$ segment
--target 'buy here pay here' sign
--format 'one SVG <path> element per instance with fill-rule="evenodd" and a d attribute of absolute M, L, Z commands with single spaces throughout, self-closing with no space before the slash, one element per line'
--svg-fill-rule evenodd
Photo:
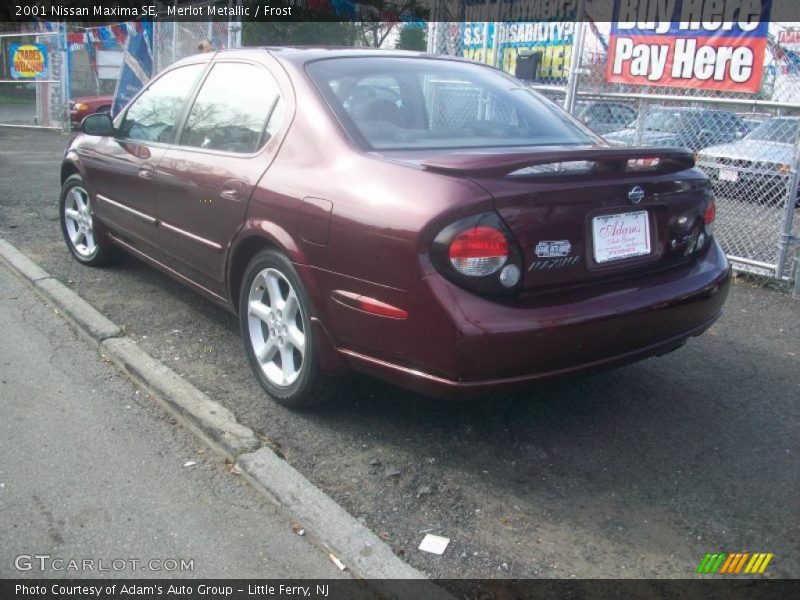
<path fill-rule="evenodd" d="M 756 93 L 760 86 L 767 40 L 770 0 L 615 0 L 614 13 L 605 79 L 611 82 L 643 85 L 698 88 Z"/>

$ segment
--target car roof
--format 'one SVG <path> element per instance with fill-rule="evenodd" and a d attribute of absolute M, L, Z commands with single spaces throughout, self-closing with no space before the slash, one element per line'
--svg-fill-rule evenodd
<path fill-rule="evenodd" d="M 224 50 L 213 53 L 213 58 L 242 57 L 250 57 L 256 59 L 266 51 L 279 61 L 300 65 L 316 60 L 332 58 L 378 57 L 409 58 L 420 58 L 461 62 L 467 62 L 471 64 L 478 64 L 460 57 L 435 55 L 422 52 L 401 50 L 389 50 L 377 48 L 362 48 L 327 46 L 261 46 Z"/>

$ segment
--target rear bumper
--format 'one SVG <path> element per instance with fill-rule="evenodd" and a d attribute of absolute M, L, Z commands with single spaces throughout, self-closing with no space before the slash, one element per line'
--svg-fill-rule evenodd
<path fill-rule="evenodd" d="M 472 381 L 458 381 L 441 377 L 371 357 L 344 349 L 339 350 L 351 366 L 356 370 L 420 393 L 445 399 L 467 398 L 492 392 L 511 391 L 520 389 L 537 381 L 577 374 L 584 374 L 623 366 L 649 357 L 664 355 L 683 346 L 689 338 L 701 335 L 721 316 L 720 312 L 703 324 L 689 331 L 683 332 L 669 339 L 619 355 L 600 358 L 594 361 L 548 371 L 542 371 L 518 376 Z"/>
<path fill-rule="evenodd" d="M 503 304 L 470 294 L 437 277 L 426 279 L 427 290 L 447 318 L 454 334 L 450 344 L 438 344 L 435 357 L 421 349 L 416 361 L 411 348 L 403 348 L 403 360 L 362 349 L 339 348 L 340 355 L 355 369 L 413 390 L 438 397 L 458 397 L 517 388 L 538 380 L 614 367 L 671 351 L 708 329 L 721 314 L 730 281 L 730 267 L 720 247 L 714 242 L 698 260 L 689 265 L 645 275 L 629 282 L 611 284 L 544 296 L 521 298 L 512 304 Z M 427 329 L 416 332 L 424 340 Z M 405 326 L 415 329 L 411 319 Z"/>

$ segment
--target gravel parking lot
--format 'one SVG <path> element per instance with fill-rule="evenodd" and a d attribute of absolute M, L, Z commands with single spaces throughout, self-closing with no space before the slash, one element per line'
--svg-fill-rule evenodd
<path fill-rule="evenodd" d="M 384 539 L 413 565 L 436 577 L 690 577 L 706 552 L 774 552 L 768 572 L 772 577 L 800 577 L 800 402 L 800 302 L 777 290 L 734 284 L 725 315 L 708 333 L 677 352 L 611 372 L 537 385 L 524 393 L 491 397 L 463 403 L 444 403 L 406 392 L 364 377 L 353 376 L 338 400 L 313 413 L 291 413 L 266 397 L 248 371 L 235 317 L 133 258 L 112 269 L 84 268 L 70 257 L 60 235 L 57 210 L 59 162 L 68 137 L 40 132 L 0 130 L 0 234 L 120 325 L 143 348 L 229 408 L 246 424 L 266 436 L 291 464 Z M 416 550 L 426 531 L 453 539 L 442 558 Z"/>

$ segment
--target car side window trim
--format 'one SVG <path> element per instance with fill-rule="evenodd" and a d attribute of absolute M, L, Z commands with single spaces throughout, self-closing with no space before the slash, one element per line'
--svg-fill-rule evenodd
<path fill-rule="evenodd" d="M 205 69 L 198 78 L 189 94 L 188 94 L 176 121 L 176 125 L 173 129 L 173 135 L 168 146 L 177 146 L 183 131 L 186 121 L 197 96 L 203 84 L 210 74 L 215 61 L 208 61 Z"/>
<path fill-rule="evenodd" d="M 266 137 L 270 122 L 277 106 L 283 96 L 279 93 L 273 100 L 267 112 L 267 115 L 258 140 L 257 146 L 258 148 L 257 153 L 266 146 L 268 140 Z"/>

